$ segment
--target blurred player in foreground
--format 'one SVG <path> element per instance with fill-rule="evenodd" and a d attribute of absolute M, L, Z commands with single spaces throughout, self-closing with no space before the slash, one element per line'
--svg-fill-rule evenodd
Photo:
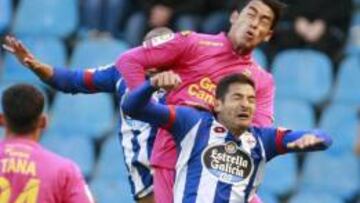
<path fill-rule="evenodd" d="M 169 106 L 151 102 L 151 94 L 158 89 L 168 85 L 170 80 L 175 86 L 180 83 L 179 76 L 170 72 L 164 72 L 153 77 L 131 93 L 125 100 L 122 107 L 124 112 L 134 118 L 162 126 L 170 131 L 179 153 L 176 165 L 176 175 L 174 189 L 174 203 L 207 202 L 220 202 L 224 203 L 233 202 L 249 202 L 253 197 L 262 180 L 266 162 L 283 153 L 325 150 L 331 145 L 332 139 L 325 133 L 319 130 L 303 131 L 293 131 L 288 129 L 255 127 L 251 125 L 256 105 L 255 84 L 251 79 L 242 74 L 234 74 L 227 76 L 219 81 L 215 94 L 214 113 L 184 106 Z"/>
<path fill-rule="evenodd" d="M 54 203 L 90 203 L 94 202 L 91 194 L 85 182 L 77 165 L 72 161 L 59 156 L 45 149 L 38 144 L 42 130 L 46 127 L 47 119 L 43 113 L 44 105 L 44 97 L 41 92 L 32 86 L 23 84 L 19 84 L 9 88 L 3 93 L 2 100 L 2 106 L 4 114 L 1 117 L 2 123 L 5 127 L 5 139 L 0 142 L 0 203 L 35 203 L 39 202 Z"/>

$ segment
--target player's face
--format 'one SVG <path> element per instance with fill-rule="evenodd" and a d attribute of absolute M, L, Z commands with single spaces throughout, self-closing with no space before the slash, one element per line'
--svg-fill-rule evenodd
<path fill-rule="evenodd" d="M 229 129 L 237 130 L 242 129 L 246 129 L 251 123 L 255 109 L 256 101 L 255 92 L 254 88 L 250 85 L 246 84 L 235 83 L 230 85 L 227 93 L 223 101 L 219 100 L 216 102 L 217 104 L 215 107 L 219 121 Z"/>
<path fill-rule="evenodd" d="M 236 51 L 241 53 L 250 51 L 256 47 L 262 42 L 270 40 L 272 33 L 272 28 L 271 28 L 274 18 L 274 14 L 270 7 L 261 1 L 259 0 L 253 0 L 248 3 L 248 5 L 239 13 L 235 11 L 231 16 L 230 23 L 231 21 L 231 27 L 229 33 L 229 37 Z"/>

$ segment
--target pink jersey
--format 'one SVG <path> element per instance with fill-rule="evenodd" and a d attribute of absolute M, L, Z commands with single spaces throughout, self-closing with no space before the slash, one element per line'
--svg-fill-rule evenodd
<path fill-rule="evenodd" d="M 88 188 L 77 166 L 71 161 L 61 157 L 48 151 L 35 142 L 24 138 L 6 139 L 0 142 L 0 203 L 20 202 L 37 203 L 87 203 L 94 202 Z"/>
<path fill-rule="evenodd" d="M 191 32 L 184 32 L 180 33 L 164 35 L 145 42 L 143 46 L 131 50 L 123 55 L 118 59 L 116 64 L 117 68 L 125 79 L 129 88 L 132 89 L 143 83 L 145 79 L 145 70 L 156 67 L 165 70 L 171 70 L 180 75 L 182 82 L 179 87 L 169 93 L 166 98 L 167 104 L 188 105 L 211 109 L 214 103 L 214 97 L 217 82 L 223 77 L 235 73 L 244 73 L 254 80 L 256 88 L 256 95 L 257 99 L 255 116 L 253 122 L 254 125 L 267 126 L 271 125 L 273 121 L 273 104 L 275 87 L 272 76 L 258 65 L 252 58 L 250 53 L 246 55 L 239 55 L 234 51 L 231 43 L 224 33 L 217 35 L 208 35 Z M 172 168 L 175 166 L 176 154 L 175 145 L 170 136 L 162 136 L 167 133 L 159 133 L 156 139 L 152 155 L 152 164 L 154 165 Z"/>

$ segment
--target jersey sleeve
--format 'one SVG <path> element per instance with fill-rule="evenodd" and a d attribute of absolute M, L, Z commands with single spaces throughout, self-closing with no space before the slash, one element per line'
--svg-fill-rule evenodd
<path fill-rule="evenodd" d="M 88 186 L 85 181 L 80 171 L 80 170 L 75 163 L 70 162 L 70 163 L 65 170 L 65 171 L 62 178 L 63 184 L 63 190 L 62 194 L 64 198 L 64 202 L 71 203 L 80 203 L 78 202 L 87 203 L 94 203 L 94 199 L 90 191 Z"/>
<path fill-rule="evenodd" d="M 264 127 L 269 127 L 273 125 L 274 117 L 274 102 L 275 90 L 275 86 L 273 78 L 270 74 L 266 73 L 263 74 L 266 74 L 264 83 L 260 89 L 255 93 L 259 96 L 257 96 L 257 101 L 258 101 L 256 105 L 257 110 L 256 113 L 253 123 L 255 126 Z"/>
<path fill-rule="evenodd" d="M 120 56 L 116 62 L 116 66 L 118 70 L 124 78 L 127 85 L 131 90 L 140 85 L 145 81 L 145 69 L 152 69 L 165 70 L 171 69 L 186 62 L 186 58 L 190 55 L 192 47 L 192 42 L 191 37 L 186 36 L 179 33 L 176 34 L 172 33 L 171 34 L 167 34 L 153 38 L 144 42 L 143 46 L 138 47 L 130 50 Z"/>
<path fill-rule="evenodd" d="M 122 105 L 123 112 L 133 118 L 139 120 L 164 128 L 170 131 L 174 138 L 177 144 L 181 141 L 187 133 L 190 128 L 195 125 L 200 118 L 200 113 L 196 110 L 190 107 L 180 106 L 170 106 L 155 102 L 151 100 L 151 96 L 156 89 L 152 87 L 149 81 L 147 81 L 141 86 L 137 88 L 126 96 Z"/>
<path fill-rule="evenodd" d="M 72 70 L 65 68 L 55 68 L 53 77 L 46 83 L 48 84 L 57 90 L 68 93 L 87 93 L 108 92 L 113 93 L 116 89 L 116 84 L 119 79 L 121 79 L 121 76 L 113 64 L 112 64 L 92 69 L 78 69 Z"/>
<path fill-rule="evenodd" d="M 267 161 L 271 160 L 273 158 L 278 155 L 286 153 L 295 152 L 303 152 L 323 150 L 327 149 L 332 143 L 332 140 L 330 136 L 324 132 L 320 130 L 300 131 L 294 131 L 286 129 L 280 128 L 263 128 L 258 130 L 260 131 L 259 135 L 264 145 Z M 314 146 L 305 148 L 301 150 L 295 150 L 287 148 L 287 144 L 297 140 L 308 134 L 312 134 L 324 140 L 324 142 Z"/>

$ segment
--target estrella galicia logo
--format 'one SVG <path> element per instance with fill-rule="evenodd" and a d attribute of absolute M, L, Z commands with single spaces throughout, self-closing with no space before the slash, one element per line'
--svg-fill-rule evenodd
<path fill-rule="evenodd" d="M 250 175 L 253 169 L 253 163 L 251 159 L 247 153 L 238 148 L 237 144 L 231 141 L 226 143 L 213 145 L 209 146 L 203 151 L 202 156 L 202 161 L 203 167 L 219 180 L 223 182 L 236 185 L 247 179 Z"/>

